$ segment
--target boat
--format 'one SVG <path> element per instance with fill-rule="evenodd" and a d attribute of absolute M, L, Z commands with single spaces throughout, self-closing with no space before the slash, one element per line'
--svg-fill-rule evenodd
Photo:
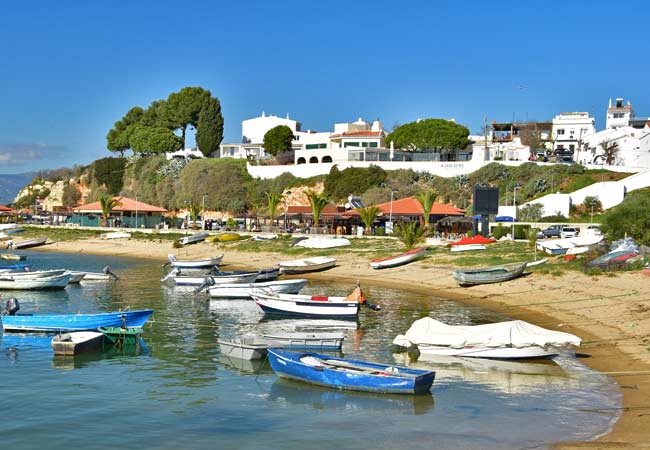
<path fill-rule="evenodd" d="M 527 266 L 526 262 L 518 263 L 482 268 L 472 269 L 458 269 L 453 271 L 453 276 L 460 286 L 465 287 L 483 284 L 505 282 L 521 276 Z"/>
<path fill-rule="evenodd" d="M 91 331 L 77 331 L 79 332 L 74 332 L 59 334 L 53 337 L 51 341 L 51 345 L 55 355 L 76 355 L 85 352 L 93 351 L 101 349 L 104 337 L 103 333 Z"/>
<path fill-rule="evenodd" d="M 325 249 L 348 246 L 350 245 L 350 241 L 345 238 L 336 238 L 317 237 L 313 238 L 308 238 L 295 243 L 295 246 L 306 248 L 319 249 Z"/>
<path fill-rule="evenodd" d="M 188 245 L 193 244 L 204 241 L 209 235 L 208 233 L 196 233 L 198 234 L 194 234 L 179 238 L 178 242 L 182 245 Z"/>
<path fill-rule="evenodd" d="M 281 294 L 268 294 L 258 291 L 251 292 L 251 295 L 262 313 L 266 315 L 297 316 L 357 319 L 360 305 L 367 303 L 364 295 L 358 285 L 353 292 L 346 297 L 313 296 L 307 295 Z"/>
<path fill-rule="evenodd" d="M 43 245 L 47 242 L 48 237 L 41 237 L 43 238 L 38 238 L 17 242 L 13 242 L 7 246 L 8 248 L 19 249 L 23 249 L 35 247 Z"/>
<path fill-rule="evenodd" d="M 96 272 L 74 271 L 70 271 L 73 277 L 77 277 L 83 274 L 82 282 L 90 281 L 102 281 L 119 280 L 119 278 L 116 274 L 111 271 L 110 267 L 106 266 L 102 272 Z"/>
<path fill-rule="evenodd" d="M 153 309 L 89 314 L 25 314 L 5 315 L 0 318 L 5 332 L 57 332 L 78 331 L 95 330 L 101 327 L 109 327 L 120 326 L 124 321 L 127 327 L 142 327 L 153 313 Z"/>
<path fill-rule="evenodd" d="M 435 377 L 435 372 L 424 370 L 341 358 L 314 353 L 291 352 L 283 350 L 269 349 L 267 352 L 271 366 L 278 376 L 318 385 L 341 389 L 380 393 L 403 394 L 419 394 L 429 392 Z"/>
<path fill-rule="evenodd" d="M 30 290 L 53 289 L 64 289 L 67 285 L 70 279 L 71 275 L 70 273 L 65 273 L 60 275 L 47 277 L 31 278 L 12 277 L 11 274 L 4 274 L 0 275 L 0 289 L 15 290 Z"/>
<path fill-rule="evenodd" d="M 509 359 L 524 359 L 545 358 L 557 355 L 563 347 L 580 345 L 581 339 L 569 333 L 553 331 L 519 320 L 479 325 L 467 325 L 453 326 L 427 317 L 415 321 L 404 335 L 399 335 L 392 341 L 396 346 L 408 349 L 415 346 L 421 355 L 456 356 L 480 358 Z"/>
<path fill-rule="evenodd" d="M 74 273 L 70 272 L 70 276 L 69 283 L 71 284 L 75 284 L 79 283 L 85 278 L 86 274 L 87 273 L 82 272 Z"/>
<path fill-rule="evenodd" d="M 375 259 L 370 262 L 371 268 L 375 269 L 379 269 L 395 267 L 407 264 L 423 256 L 426 252 L 426 248 L 415 248 L 407 252 L 379 259 Z"/>
<path fill-rule="evenodd" d="M 21 260 L 25 260 L 26 256 L 25 255 L 21 255 L 9 253 L 4 253 L 0 254 L 0 259 L 7 260 L 17 260 L 15 261 Z"/>
<path fill-rule="evenodd" d="M 278 238 L 277 234 L 268 233 L 266 234 L 261 234 L 255 235 L 251 237 L 251 240 L 256 241 L 264 241 L 273 240 Z"/>
<path fill-rule="evenodd" d="M 592 233 L 581 236 L 576 236 L 571 238 L 549 239 L 541 240 L 537 242 L 537 249 L 552 255 L 575 254 L 581 254 L 596 249 L 603 240 L 604 236 Z"/>
<path fill-rule="evenodd" d="M 126 239 L 131 238 L 131 234 L 127 232 L 124 232 L 118 231 L 116 232 L 104 233 L 100 235 L 100 239 Z"/>
<path fill-rule="evenodd" d="M 268 348 L 303 350 L 335 351 L 340 350 L 344 337 L 344 333 L 281 333 L 283 334 L 267 335 L 248 334 L 234 339 L 219 339 L 220 350 L 222 355 L 248 360 L 261 359 L 266 357 Z"/>
<path fill-rule="evenodd" d="M 140 342 L 143 329 L 136 327 L 112 326 L 110 327 L 99 327 L 98 330 L 104 336 L 105 343 L 113 347 L 121 348 L 127 346 L 137 346 Z"/>
<path fill-rule="evenodd" d="M 475 235 L 477 236 L 465 237 L 460 239 L 449 244 L 449 246 L 456 246 L 477 245 L 486 245 L 491 244 L 496 242 L 496 240 L 492 238 L 487 238 L 480 235 Z"/>
<path fill-rule="evenodd" d="M 486 250 L 486 246 L 482 244 L 466 244 L 464 245 L 456 245 L 451 247 L 451 252 L 462 252 L 471 251 Z"/>
<path fill-rule="evenodd" d="M 19 262 L 20 263 L 16 263 L 8 265 L 4 265 L 0 266 L 0 273 L 14 271 L 28 271 L 31 269 L 32 265 L 31 263 L 27 263 Z"/>
<path fill-rule="evenodd" d="M 203 258 L 187 260 L 181 260 L 177 259 L 174 255 L 170 254 L 168 255 L 169 263 L 173 268 L 188 269 L 193 269 L 212 268 L 216 266 L 220 265 L 224 255 L 222 254 L 207 258 Z"/>
<path fill-rule="evenodd" d="M 527 268 L 533 267 L 539 265 L 545 264 L 548 261 L 545 257 L 544 259 L 536 260 L 531 262 L 527 262 Z"/>
<path fill-rule="evenodd" d="M 258 291 L 266 293 L 276 293 L 297 294 L 307 283 L 308 279 L 291 279 L 289 280 L 283 280 L 258 283 L 246 283 L 224 284 L 218 284 L 207 289 L 208 294 L 213 298 L 250 298 L 253 292 Z"/>
<path fill-rule="evenodd" d="M 279 277 L 280 269 L 279 267 L 272 268 L 262 269 L 258 271 L 258 277 L 256 278 L 256 282 L 264 282 L 276 280 Z"/>
<path fill-rule="evenodd" d="M 285 274 L 296 274 L 320 271 L 330 269 L 336 265 L 336 259 L 334 258 L 322 256 L 307 258 L 281 262 L 279 263 L 280 273 Z"/>
<path fill-rule="evenodd" d="M 197 291 L 202 290 L 202 288 L 218 284 L 220 284 L 254 283 L 258 275 L 258 272 L 242 271 L 233 271 L 229 272 L 220 272 L 202 275 L 191 276 L 175 275 L 167 275 L 162 280 L 172 279 L 177 286 L 201 286 L 201 289 L 197 289 Z M 170 274 L 174 274 L 173 270 Z"/>
<path fill-rule="evenodd" d="M 0 277 L 4 278 L 9 277 L 15 279 L 29 279 L 44 278 L 62 275 L 67 272 L 65 269 L 55 269 L 53 270 L 31 271 L 7 272 L 0 273 Z"/>
<path fill-rule="evenodd" d="M 621 250 L 619 251 L 614 251 L 601 256 L 594 259 L 588 263 L 588 266 L 598 268 L 605 269 L 614 266 L 622 264 L 629 259 L 633 258 L 638 254 L 634 251 L 630 250 Z"/>

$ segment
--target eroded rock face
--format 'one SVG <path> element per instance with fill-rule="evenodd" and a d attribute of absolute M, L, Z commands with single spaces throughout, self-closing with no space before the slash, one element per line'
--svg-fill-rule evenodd
<path fill-rule="evenodd" d="M 313 191 L 319 194 L 322 194 L 324 190 L 324 182 L 320 182 L 314 186 L 310 187 L 304 186 L 294 187 L 289 190 L 291 193 L 287 195 L 287 191 L 283 192 L 283 197 L 287 199 L 286 204 L 289 206 L 311 206 L 307 194 L 308 192 Z M 284 201 L 279 205 L 278 210 L 284 213 L 285 209 L 285 203 Z"/>
<path fill-rule="evenodd" d="M 81 195 L 78 205 L 83 204 L 83 202 L 88 195 L 90 189 L 84 182 L 83 177 L 80 179 L 71 178 L 70 180 L 63 180 L 55 182 L 49 181 L 45 181 L 41 183 L 30 184 L 22 188 L 15 197 L 14 203 L 23 197 L 31 195 L 36 192 L 46 194 L 41 199 L 41 205 L 44 211 L 52 211 L 63 206 L 63 194 L 66 184 L 69 183 L 77 189 Z"/>

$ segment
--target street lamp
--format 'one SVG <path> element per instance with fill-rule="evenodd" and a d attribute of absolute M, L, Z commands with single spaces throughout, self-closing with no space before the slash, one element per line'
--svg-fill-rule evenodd
<path fill-rule="evenodd" d="M 138 196 L 136 193 L 135 198 L 135 228 L 137 231 L 138 227 Z"/>
<path fill-rule="evenodd" d="M 399 191 L 391 189 L 390 204 L 389 221 L 391 229 L 390 231 L 392 235 L 393 229 L 392 215 L 393 209 L 393 205 L 394 193 Z"/>
<path fill-rule="evenodd" d="M 291 191 L 287 191 L 285 192 L 284 201 L 285 205 L 284 224 L 284 229 L 286 233 L 287 231 L 287 225 L 288 205 L 288 196 L 291 195 Z M 273 226 L 273 224 L 270 225 Z"/>
<path fill-rule="evenodd" d="M 517 218 L 516 199 L 516 190 L 521 187 L 517 185 L 516 184 L 513 188 L 513 197 L 514 215 L 514 219 L 512 223 L 511 231 L 512 235 L 512 240 L 514 241 L 515 240 L 514 231 L 514 222 Z"/>

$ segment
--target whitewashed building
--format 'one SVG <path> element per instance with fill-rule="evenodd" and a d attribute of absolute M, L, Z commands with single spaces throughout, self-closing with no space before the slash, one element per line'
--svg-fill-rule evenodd
<path fill-rule="evenodd" d="M 572 159 L 575 155 L 575 153 L 581 146 L 583 138 L 596 132 L 594 118 L 589 116 L 588 112 L 563 112 L 553 118 L 552 123 L 552 135 L 553 149 L 554 153 L 559 154 L 571 155 Z"/>
<path fill-rule="evenodd" d="M 614 103 L 612 106 L 612 101 L 610 97 L 606 118 L 606 129 L 613 129 L 628 126 L 631 119 L 634 119 L 634 111 L 630 101 L 628 100 L 625 106 L 623 98 L 616 98 Z"/>

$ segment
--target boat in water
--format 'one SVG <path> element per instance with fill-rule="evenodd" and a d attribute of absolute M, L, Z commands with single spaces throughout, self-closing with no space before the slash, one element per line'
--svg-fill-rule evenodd
<path fill-rule="evenodd" d="M 54 355 L 75 355 L 86 352 L 95 351 L 101 349 L 102 347 L 104 336 L 102 332 L 86 331 L 77 331 L 79 332 L 74 332 L 58 334 L 52 338 L 51 343 Z"/>
<path fill-rule="evenodd" d="M 255 283 L 259 272 L 245 271 L 218 272 L 191 276 L 180 275 L 178 271 L 172 271 L 160 281 L 165 281 L 169 279 L 173 280 L 175 285 L 180 286 L 197 286 L 197 292 L 207 287 L 220 284 L 230 284 Z"/>
<path fill-rule="evenodd" d="M 252 292 L 273 293 L 298 294 L 303 287 L 307 284 L 308 279 L 292 279 L 288 280 L 281 280 L 259 283 L 246 283 L 224 284 L 217 284 L 208 288 L 207 291 L 211 298 L 251 298 Z"/>
<path fill-rule="evenodd" d="M 21 255 L 9 253 L 1 253 L 0 255 L 0 259 L 7 260 L 13 260 L 17 261 L 26 259 L 26 255 Z"/>
<path fill-rule="evenodd" d="M 398 366 L 341 358 L 314 353 L 304 353 L 273 349 L 269 349 L 267 353 L 272 368 L 278 376 L 317 385 L 338 389 L 393 394 L 421 394 L 429 392 L 435 377 L 435 372 Z"/>
<path fill-rule="evenodd" d="M 95 330 L 101 327 L 108 327 L 121 326 L 124 322 L 127 327 L 142 327 L 153 313 L 152 309 L 90 314 L 24 314 L 4 315 L 0 318 L 5 332 L 62 332 Z"/>
<path fill-rule="evenodd" d="M 254 334 L 249 334 L 233 339 L 219 339 L 218 341 L 222 355 L 248 360 L 261 359 L 266 357 L 268 348 L 299 350 L 340 351 L 345 335 L 341 332 L 305 332 L 300 333 Z"/>
<path fill-rule="evenodd" d="M 458 269 L 453 271 L 453 277 L 461 287 L 466 287 L 491 283 L 498 283 L 508 281 L 518 277 L 522 275 L 527 266 L 527 262 L 519 263 L 475 269 Z"/>
<path fill-rule="evenodd" d="M 556 355 L 564 348 L 571 346 L 579 346 L 582 340 L 572 334 L 550 330 L 519 320 L 479 325 L 449 325 L 428 317 L 415 321 L 404 335 L 399 335 L 392 341 L 396 346 L 409 349 L 415 346 L 421 355 L 458 356 L 480 358 L 509 359 L 521 359 L 544 358 Z"/>
<path fill-rule="evenodd" d="M 297 274 L 320 271 L 330 269 L 336 265 L 336 259 L 334 258 L 322 256 L 314 257 L 280 262 L 279 266 L 281 274 Z"/>
<path fill-rule="evenodd" d="M 168 255 L 169 263 L 173 268 L 186 269 L 207 269 L 215 267 L 220 265 L 224 256 L 223 254 L 217 255 L 207 258 L 202 258 L 186 260 L 177 259 L 172 253 Z"/>
<path fill-rule="evenodd" d="M 425 255 L 426 251 L 426 248 L 416 248 L 407 252 L 396 255 L 391 256 L 384 258 L 372 260 L 370 263 L 371 268 L 376 269 L 381 269 L 395 267 L 407 264 Z"/>
<path fill-rule="evenodd" d="M 67 286 L 72 275 L 69 273 L 64 273 L 59 275 L 43 277 L 15 277 L 10 274 L 0 274 L 0 289 L 15 290 L 35 290 L 58 289 L 63 289 Z"/>
<path fill-rule="evenodd" d="M 280 268 L 278 266 L 270 268 L 258 270 L 258 277 L 256 278 L 256 282 L 264 282 L 276 280 L 279 276 L 280 272 Z"/>

